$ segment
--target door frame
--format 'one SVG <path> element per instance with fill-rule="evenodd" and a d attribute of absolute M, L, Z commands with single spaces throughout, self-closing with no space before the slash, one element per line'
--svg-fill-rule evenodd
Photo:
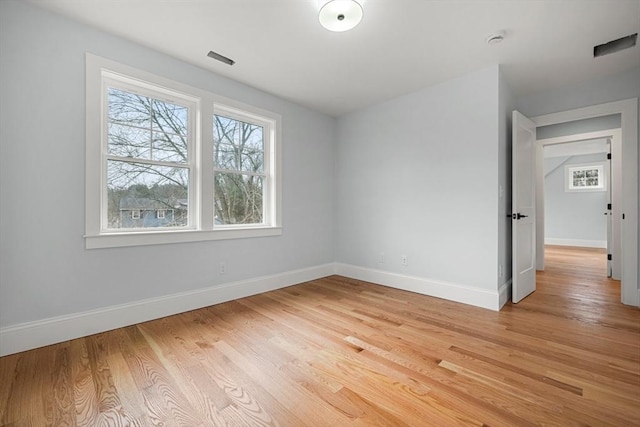
<path fill-rule="evenodd" d="M 622 268 L 621 299 L 624 304 L 636 306 L 640 306 L 640 292 L 638 288 L 638 97 L 623 100 L 533 117 L 531 119 L 538 127 L 615 114 L 621 114 L 621 185 L 622 189 L 621 200 L 621 211 L 624 218 L 621 222 L 621 254 Z M 544 235 L 544 228 L 537 225 L 537 233 Z M 538 210 L 538 221 L 542 218 Z M 540 163 L 538 156 L 535 163 Z"/>
<path fill-rule="evenodd" d="M 607 192 L 612 204 L 612 229 L 607 238 L 612 237 L 612 246 L 607 248 L 613 259 L 612 263 L 614 272 L 613 278 L 621 281 L 621 262 L 620 231 L 622 207 L 620 198 L 621 194 L 622 165 L 621 148 L 621 128 L 611 129 L 536 140 L 536 209 L 537 219 L 536 223 L 537 231 L 537 244 L 536 248 L 537 270 L 544 270 L 545 203 L 544 162 L 544 148 L 558 144 L 573 142 L 579 143 L 596 139 L 606 139 L 610 141 L 610 151 L 612 159 L 604 164 L 612 164 L 604 169 L 610 172 L 607 179 Z M 606 211 L 606 206 L 602 206 L 602 210 Z"/>

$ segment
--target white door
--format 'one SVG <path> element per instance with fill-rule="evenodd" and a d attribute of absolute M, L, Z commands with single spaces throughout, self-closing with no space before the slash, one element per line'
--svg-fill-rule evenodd
<path fill-rule="evenodd" d="M 512 130 L 513 147 L 512 152 L 512 239 L 513 261 L 512 302 L 517 303 L 535 290 L 536 284 L 536 245 L 535 214 L 536 210 L 535 189 L 535 152 L 536 128 L 534 123 L 517 111 L 513 111 Z"/>

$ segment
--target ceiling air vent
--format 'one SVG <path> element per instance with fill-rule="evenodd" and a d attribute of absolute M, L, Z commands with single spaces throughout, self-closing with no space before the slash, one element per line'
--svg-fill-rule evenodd
<path fill-rule="evenodd" d="M 207 55 L 209 57 L 229 65 L 234 65 L 235 61 L 214 51 L 209 51 Z"/>
<path fill-rule="evenodd" d="M 620 38 L 601 45 L 594 46 L 593 54 L 594 58 L 613 53 L 635 46 L 636 44 L 638 33 L 636 33 L 631 35 Z"/>

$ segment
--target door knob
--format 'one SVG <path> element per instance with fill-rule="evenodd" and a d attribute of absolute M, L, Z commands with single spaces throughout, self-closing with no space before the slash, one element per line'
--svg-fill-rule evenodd
<path fill-rule="evenodd" d="M 528 217 L 528 215 L 524 215 L 520 213 L 514 213 L 513 215 L 512 213 L 512 218 L 518 220 L 522 218 L 524 218 Z"/>

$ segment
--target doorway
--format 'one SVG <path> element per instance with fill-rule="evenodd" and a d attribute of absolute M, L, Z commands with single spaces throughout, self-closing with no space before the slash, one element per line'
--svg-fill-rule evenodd
<path fill-rule="evenodd" d="M 638 138 L 638 103 L 637 98 L 624 100 L 535 117 L 531 119 L 538 127 L 615 114 L 621 114 L 621 125 L 620 152 L 617 156 L 614 147 L 613 160 L 619 157 L 620 183 L 619 211 L 620 225 L 621 299 L 624 304 L 640 306 L 640 293 L 638 289 Z M 536 257 L 538 261 L 538 269 L 544 270 L 544 213 L 542 203 L 538 203 L 536 209 L 537 213 L 536 236 Z M 543 177 L 541 164 L 542 149 L 536 149 L 536 171 L 537 191 L 541 191 L 543 187 L 540 183 Z M 542 194 L 538 194 L 537 200 L 543 200 Z M 617 216 L 615 210 L 612 215 Z"/>
<path fill-rule="evenodd" d="M 542 150 L 542 176 L 539 193 L 541 200 L 543 216 L 540 222 L 544 228 L 544 245 L 595 248 L 601 248 L 608 277 L 620 280 L 621 271 L 620 225 L 621 219 L 620 210 L 621 178 L 620 155 L 621 131 L 619 128 L 579 134 L 575 134 L 536 140 Z M 538 265 L 538 271 L 545 268 L 546 250 Z M 618 157 L 617 161 L 612 161 L 612 157 Z"/>

